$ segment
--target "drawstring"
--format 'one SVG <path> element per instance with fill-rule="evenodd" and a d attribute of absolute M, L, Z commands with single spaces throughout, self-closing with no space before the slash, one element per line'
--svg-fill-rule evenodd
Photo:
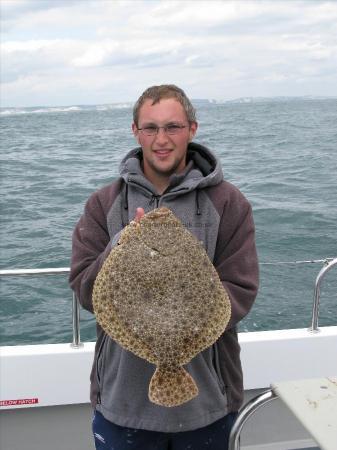
<path fill-rule="evenodd" d="M 128 212 L 128 184 L 124 182 L 124 188 L 122 204 L 122 212 L 121 210 L 122 216 L 122 224 L 123 228 L 129 223 Z"/>
<path fill-rule="evenodd" d="M 128 210 L 128 185 L 129 184 L 125 183 L 124 194 L 123 204 L 123 208 L 124 210 Z M 152 206 L 155 202 L 155 207 L 159 207 L 159 201 L 161 197 L 161 195 L 152 194 L 151 199 L 150 197 L 149 205 Z M 200 203 L 199 198 L 199 190 L 200 189 L 196 188 L 196 195 L 195 199 L 196 205 L 196 215 L 201 215 Z"/>
<path fill-rule="evenodd" d="M 161 197 L 161 195 L 152 194 L 149 204 L 151 206 L 155 203 L 155 207 L 158 207 L 159 205 L 159 201 Z M 196 215 L 201 215 L 201 212 L 199 200 L 199 191 L 200 190 L 196 189 Z"/>
<path fill-rule="evenodd" d="M 128 185 L 129 184 L 125 183 L 124 199 L 124 209 L 127 210 L 128 208 Z"/>
<path fill-rule="evenodd" d="M 149 204 L 151 207 L 155 201 L 156 202 L 156 206 L 157 208 L 159 204 L 159 200 L 161 196 L 161 195 L 152 194 Z"/>
<path fill-rule="evenodd" d="M 201 215 L 201 212 L 199 202 L 199 191 L 200 190 L 196 189 L 196 215 Z"/>

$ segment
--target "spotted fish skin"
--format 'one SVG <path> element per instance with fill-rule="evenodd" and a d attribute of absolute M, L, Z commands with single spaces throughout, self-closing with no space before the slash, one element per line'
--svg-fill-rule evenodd
<path fill-rule="evenodd" d="M 194 356 L 214 343 L 223 332 L 230 318 L 231 310 L 229 297 L 221 282 L 215 269 L 202 245 L 183 225 L 168 208 L 159 208 L 144 215 L 138 223 L 132 222 L 123 230 L 118 246 L 114 247 L 102 267 L 95 281 L 93 293 L 93 305 L 97 320 L 108 335 L 126 349 L 156 365 L 157 369 L 150 383 L 149 397 L 152 402 L 168 407 L 181 405 L 198 395 L 198 389 L 192 377 L 181 367 L 189 362 Z"/>
<path fill-rule="evenodd" d="M 171 407 L 180 405 L 192 399 L 198 395 L 198 388 L 193 379 L 184 368 L 171 366 L 172 367 L 164 368 L 160 366 L 156 370 L 150 382 L 149 389 L 149 397 L 152 402 L 162 406 Z"/>

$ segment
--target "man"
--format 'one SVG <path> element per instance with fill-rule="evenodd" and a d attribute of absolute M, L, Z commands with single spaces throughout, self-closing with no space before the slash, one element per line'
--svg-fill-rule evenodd
<path fill-rule="evenodd" d="M 229 432 L 242 401 L 243 389 L 236 325 L 249 311 L 257 293 L 258 269 L 251 206 L 239 190 L 224 180 L 219 161 L 206 147 L 192 142 L 198 127 L 193 106 L 182 90 L 174 85 L 162 85 L 148 88 L 135 104 L 132 130 L 140 146 L 128 153 L 120 164 L 120 178 L 92 195 L 89 199 L 73 234 L 73 250 L 70 283 L 83 307 L 92 312 L 92 289 L 96 276 L 112 247 L 116 245 L 122 228 L 133 219 L 139 220 L 144 213 L 160 206 L 167 206 L 204 245 L 230 297 L 232 309 L 231 319 L 224 333 L 214 345 L 197 355 L 186 367 L 199 387 L 199 396 L 178 407 L 168 408 L 151 403 L 148 398 L 148 386 L 155 366 L 122 348 L 97 327 L 98 336 L 91 379 L 91 400 L 95 411 L 93 426 L 96 448 L 120 450 L 129 449 L 139 450 L 226 449 Z"/>

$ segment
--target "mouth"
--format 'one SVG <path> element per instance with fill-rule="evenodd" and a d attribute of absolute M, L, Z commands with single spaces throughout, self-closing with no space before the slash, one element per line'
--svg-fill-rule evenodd
<path fill-rule="evenodd" d="M 160 157 L 164 157 L 168 156 L 171 152 L 173 150 L 167 149 L 162 149 L 160 150 L 153 150 L 156 155 Z"/>

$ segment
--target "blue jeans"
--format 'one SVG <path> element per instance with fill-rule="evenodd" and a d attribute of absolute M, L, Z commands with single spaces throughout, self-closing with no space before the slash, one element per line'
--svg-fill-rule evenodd
<path fill-rule="evenodd" d="M 101 412 L 95 411 L 93 422 L 93 431 L 96 450 L 227 450 L 230 431 L 238 413 L 231 413 L 217 421 L 205 427 L 190 431 L 171 433 L 159 432 L 123 427 L 114 424 L 105 419 Z"/>

